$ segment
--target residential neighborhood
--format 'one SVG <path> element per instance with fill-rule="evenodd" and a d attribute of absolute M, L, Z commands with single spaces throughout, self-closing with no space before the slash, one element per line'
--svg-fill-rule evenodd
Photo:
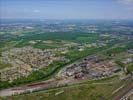
<path fill-rule="evenodd" d="M 57 51 L 62 51 L 66 49 L 62 48 L 53 50 L 44 50 L 44 51 L 39 49 L 35 49 L 31 47 L 25 47 L 23 48 L 15 48 L 8 51 L 3 52 L 2 54 L 1 61 L 5 63 L 9 63 L 13 66 L 12 67 L 6 68 L 2 70 L 0 70 L 0 81 L 13 81 L 15 79 L 20 78 L 24 76 L 27 76 L 32 73 L 32 72 L 48 66 L 48 65 L 53 63 L 55 61 L 63 61 L 67 60 L 65 58 L 60 56 L 58 57 L 55 56 L 54 52 Z"/>

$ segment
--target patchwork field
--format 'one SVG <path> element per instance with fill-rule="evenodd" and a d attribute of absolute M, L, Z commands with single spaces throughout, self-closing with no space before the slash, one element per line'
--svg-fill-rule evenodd
<path fill-rule="evenodd" d="M 6 24 L 1 26 L 0 30 L 0 95 L 2 100 L 30 100 L 34 98 L 36 100 L 118 100 L 124 96 L 128 92 L 133 88 L 132 84 L 133 60 L 133 38 L 131 30 L 124 30 L 127 28 L 131 27 L 130 23 L 126 23 L 122 24 L 122 23 L 117 24 L 113 22 L 108 22 L 105 21 L 96 23 L 95 22 L 91 25 L 87 23 L 73 23 L 75 24 L 69 23 L 59 24 L 37 23 L 29 24 L 25 23 L 17 24 Z M 120 25 L 120 27 L 126 27 L 119 30 L 113 29 L 118 26 Z"/>

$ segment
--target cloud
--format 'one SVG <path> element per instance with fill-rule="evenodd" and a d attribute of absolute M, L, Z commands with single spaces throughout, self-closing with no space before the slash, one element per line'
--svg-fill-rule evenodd
<path fill-rule="evenodd" d="M 118 2 L 126 5 L 133 5 L 133 0 L 118 0 Z"/>
<path fill-rule="evenodd" d="M 133 11 L 133 0 L 118 0 L 118 2 L 124 5 L 123 7 L 127 10 L 129 11 Z"/>
<path fill-rule="evenodd" d="M 39 13 L 41 11 L 36 9 L 32 11 L 35 13 Z"/>

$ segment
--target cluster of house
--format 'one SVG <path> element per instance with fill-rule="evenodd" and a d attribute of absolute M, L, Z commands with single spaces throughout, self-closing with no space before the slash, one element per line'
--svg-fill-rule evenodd
<path fill-rule="evenodd" d="M 122 63 L 126 64 L 131 63 L 133 62 L 133 49 L 131 49 L 127 50 L 127 52 L 128 54 L 126 55 L 132 55 L 122 60 Z"/>
<path fill-rule="evenodd" d="M 103 42 L 100 41 L 99 43 L 90 43 L 78 44 L 74 47 L 80 51 L 82 51 L 86 48 L 96 47 L 95 48 L 106 46 L 107 44 Z"/>
<path fill-rule="evenodd" d="M 128 52 L 129 54 L 133 54 L 133 49 L 129 49 Z"/>
<path fill-rule="evenodd" d="M 132 63 L 133 61 L 133 57 L 131 58 L 127 58 L 122 61 L 124 64 Z"/>
<path fill-rule="evenodd" d="M 22 63 L 24 64 L 18 64 L 18 66 L 16 66 L 9 68 L 4 69 L 0 71 L 0 81 L 12 81 L 18 78 L 20 78 L 24 76 L 27 76 L 31 73 L 32 69 L 30 65 L 26 64 Z"/>
<path fill-rule="evenodd" d="M 92 57 L 88 57 L 86 58 L 81 62 L 77 64 L 74 64 L 68 67 L 64 70 L 61 73 L 61 77 L 67 78 L 78 79 L 83 79 L 87 78 L 92 79 L 97 79 L 102 77 L 114 75 L 112 74 L 119 72 L 121 69 L 118 67 L 116 65 L 113 61 L 105 61 L 95 56 Z"/>
<path fill-rule="evenodd" d="M 21 48 L 15 48 L 8 51 L 6 51 L 2 53 L 2 57 L 1 58 L 2 62 L 6 63 L 10 63 L 13 67 L 2 69 L 4 70 L 0 70 L 0 81 L 13 81 L 13 80 L 21 77 L 22 76 L 27 76 L 33 71 L 35 71 L 47 66 L 55 61 L 62 61 L 67 60 L 64 57 L 60 56 L 55 56 L 54 51 L 56 50 L 55 48 L 52 52 L 52 50 L 43 50 L 37 49 L 30 47 L 25 47 Z M 59 51 L 64 50 L 63 48 L 61 49 L 61 48 L 57 50 Z"/>

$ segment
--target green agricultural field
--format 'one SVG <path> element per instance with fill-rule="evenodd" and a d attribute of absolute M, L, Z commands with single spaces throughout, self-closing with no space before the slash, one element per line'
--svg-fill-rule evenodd
<path fill-rule="evenodd" d="M 31 46 L 31 44 L 29 44 L 29 41 L 25 41 L 27 40 L 19 42 L 16 46 L 15 44 L 15 47 L 20 48 L 26 46 Z"/>
<path fill-rule="evenodd" d="M 53 43 L 49 44 L 50 43 L 46 43 L 38 42 L 40 43 L 35 43 L 37 44 L 33 45 L 34 48 L 45 49 L 51 49 L 63 47 L 62 45 L 57 43 Z"/>
<path fill-rule="evenodd" d="M 0 48 L 6 47 L 5 46 L 5 42 L 1 41 L 0 42 Z"/>
<path fill-rule="evenodd" d="M 34 32 L 30 32 L 32 33 L 24 34 L 24 36 L 17 39 L 29 40 L 27 41 L 34 40 L 64 40 L 78 42 L 84 42 L 86 41 L 82 41 L 87 37 L 89 37 L 85 40 L 88 40 L 85 42 L 90 41 L 94 40 L 93 41 L 96 39 L 100 38 L 99 35 L 100 34 L 95 34 L 84 33 L 82 32 L 80 33 L 76 32 L 78 33 L 73 32 L 67 33 L 68 32 L 59 33 L 61 32 L 57 33 L 56 32 L 52 33 L 46 33 L 40 32 L 42 33 L 37 34 Z"/>
<path fill-rule="evenodd" d="M 80 36 L 76 38 L 77 41 L 85 43 L 84 42 L 92 43 L 93 42 L 97 42 L 95 41 L 99 39 L 99 35 L 97 34 L 87 34 L 84 36 Z"/>

